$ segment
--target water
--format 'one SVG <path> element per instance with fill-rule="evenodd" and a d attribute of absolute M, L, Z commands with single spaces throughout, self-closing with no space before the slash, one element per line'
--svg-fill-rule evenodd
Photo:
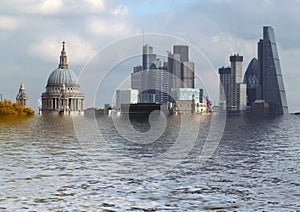
<path fill-rule="evenodd" d="M 46 210 L 85 211 L 99 211 L 103 210 L 120 211 L 128 210 L 133 211 L 235 211 L 300 211 L 300 171 L 299 167 L 300 161 L 300 117 L 296 116 L 256 119 L 240 116 L 227 117 L 226 127 L 220 142 L 211 158 L 206 161 L 199 160 L 210 128 L 211 116 L 188 116 L 188 122 L 183 131 L 179 131 L 183 122 L 179 116 L 168 117 L 166 128 L 155 142 L 138 143 L 139 136 L 127 131 L 126 127 L 119 132 L 114 128 L 112 117 L 98 117 L 96 121 L 90 117 L 75 117 L 76 135 L 72 117 L 52 117 L 36 116 L 31 118 L 14 120 L 0 118 L 0 211 L 42 211 Z M 133 129 L 143 134 L 152 130 L 148 122 L 136 120 L 132 121 Z M 176 149 L 176 138 L 182 133 L 185 144 Z M 116 118 L 121 127 L 127 125 L 126 120 Z M 134 141 L 127 141 L 119 135 L 125 133 Z M 91 131 L 95 124 L 98 132 Z M 156 136 L 154 132 L 147 137 Z M 195 134 L 197 139 L 193 141 Z M 175 154 L 175 150 L 181 154 Z M 165 158 L 159 157 L 165 154 Z"/>

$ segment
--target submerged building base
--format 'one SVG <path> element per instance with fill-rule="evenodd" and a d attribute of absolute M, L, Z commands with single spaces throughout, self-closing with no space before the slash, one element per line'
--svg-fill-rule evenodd
<path fill-rule="evenodd" d="M 162 104 L 154 103 L 139 103 L 135 104 L 121 104 L 121 115 L 128 114 L 130 118 L 148 118 L 150 114 L 154 111 L 161 111 L 161 108 Z"/>
<path fill-rule="evenodd" d="M 51 115 L 60 115 L 64 116 L 62 115 L 73 116 L 79 116 L 84 115 L 84 111 L 65 111 L 61 110 L 61 111 L 54 110 L 50 111 L 49 110 L 47 111 L 40 111 L 39 114 L 42 115 L 50 114 Z"/>

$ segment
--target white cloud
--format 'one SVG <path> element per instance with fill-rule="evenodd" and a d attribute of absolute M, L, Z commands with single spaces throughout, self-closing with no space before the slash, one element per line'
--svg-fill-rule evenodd
<path fill-rule="evenodd" d="M 11 1 L 5 0 L 1 0 L 0 6 L 4 8 L 8 11 L 17 11 L 23 13 L 37 14 L 44 15 L 51 15 L 61 13 L 74 15 L 75 14 L 87 14 L 103 12 L 105 10 L 108 3 L 103 0 L 83 0 L 79 1 L 71 0 L 9 0 Z M 115 8 L 115 5 L 111 4 L 112 7 Z"/>
<path fill-rule="evenodd" d="M 104 0 L 85 0 L 87 9 L 89 9 L 89 11 L 103 11 L 105 8 L 105 4 Z"/>
<path fill-rule="evenodd" d="M 42 13 L 43 14 L 54 14 L 60 12 L 63 7 L 63 4 L 61 0 L 43 0 L 38 7 L 38 12 Z"/>
<path fill-rule="evenodd" d="M 88 22 L 86 24 L 88 32 L 89 32 L 94 35 L 98 36 L 102 36 L 117 37 L 127 35 L 131 32 L 131 27 L 124 21 L 117 20 L 97 19 L 91 19 L 93 20 L 88 20 Z"/>
<path fill-rule="evenodd" d="M 15 18 L 8 16 L 0 16 L 0 30 L 15 30 L 20 26 L 21 22 L 21 21 Z"/>
<path fill-rule="evenodd" d="M 123 5 L 119 5 L 117 8 L 112 11 L 112 14 L 117 15 L 127 15 L 128 13 L 128 8 L 127 7 Z"/>
<path fill-rule="evenodd" d="M 46 61 L 50 61 L 52 62 L 57 61 L 58 63 L 60 54 L 62 41 L 66 41 L 66 49 L 68 57 L 68 61 L 69 65 L 74 64 L 85 64 L 89 59 L 95 52 L 92 45 L 87 41 L 77 36 L 71 35 L 67 35 L 63 40 L 57 36 L 51 36 L 43 39 L 33 44 L 29 48 L 29 53 L 34 56 Z"/>

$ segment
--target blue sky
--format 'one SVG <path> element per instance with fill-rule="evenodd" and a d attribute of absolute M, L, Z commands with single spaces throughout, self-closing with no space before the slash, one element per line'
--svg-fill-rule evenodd
<path fill-rule="evenodd" d="M 175 43 L 184 40 L 203 53 L 202 57 L 193 57 L 199 64 L 196 68 L 201 78 L 207 81 L 206 86 L 214 102 L 218 100 L 218 85 L 216 72 L 219 67 L 229 65 L 229 55 L 238 53 L 244 56 L 243 72 L 252 58 L 257 56 L 257 42 L 262 36 L 262 26 L 271 25 L 275 30 L 281 64 L 288 101 L 291 112 L 300 110 L 300 100 L 299 85 L 300 74 L 299 70 L 300 46 L 300 27 L 299 0 L 284 1 L 276 0 L 255 0 L 249 1 L 227 0 L 152 1 L 98 0 L 1 0 L 0 5 L 0 91 L 4 98 L 14 100 L 21 80 L 24 80 L 29 99 L 29 105 L 36 109 L 38 100 L 44 90 L 48 76 L 56 68 L 58 64 L 62 41 L 66 41 L 69 65 L 79 76 L 93 56 L 117 42 L 133 36 L 138 36 L 134 48 L 141 47 L 142 43 L 139 35 L 143 32 L 174 36 L 178 38 Z M 114 68 L 115 75 L 124 78 L 129 77 L 132 68 L 130 63 L 126 62 Z M 111 92 L 99 92 L 95 102 L 96 106 L 101 106 L 112 99 L 113 87 Z M 164 55 L 166 50 L 171 50 L 172 42 L 161 43 L 153 41 L 152 45 L 158 54 Z M 117 48 L 111 57 L 117 57 L 126 53 Z M 86 98 L 86 107 L 93 106 L 94 100 Z M 82 85 L 83 92 L 87 93 L 90 89 L 89 85 Z M 107 59 L 108 67 L 116 66 Z M 210 63 L 213 67 L 208 67 L 206 63 Z M 103 68 L 99 67 L 99 76 Z M 137 65 L 135 59 L 132 65 Z M 209 62 L 204 63 L 208 58 Z"/>

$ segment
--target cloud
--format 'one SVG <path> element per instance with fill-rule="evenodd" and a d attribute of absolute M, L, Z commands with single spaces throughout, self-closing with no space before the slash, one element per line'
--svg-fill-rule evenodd
<path fill-rule="evenodd" d="M 8 16 L 0 16 L 0 30 L 8 30 L 10 31 L 18 29 L 18 28 L 21 24 L 21 21 L 19 19 Z"/>
<path fill-rule="evenodd" d="M 112 11 L 112 14 L 117 15 L 127 15 L 128 13 L 128 8 L 127 7 L 123 5 L 119 5 L 117 8 Z"/>
<path fill-rule="evenodd" d="M 3 0 L 0 4 L 1 7 L 6 9 L 6 11 L 16 11 L 20 13 L 30 14 L 47 15 L 63 14 L 63 15 L 86 14 L 97 13 L 102 12 L 106 9 L 106 5 L 111 5 L 115 10 L 115 5 L 109 2 L 109 3 L 102 0 L 82 0 L 78 1 L 72 0 L 21 0 L 23 1 L 18 0 L 14 0 L 6 1 L 8 0 Z"/>
<path fill-rule="evenodd" d="M 54 14 L 60 12 L 62 10 L 63 6 L 62 0 L 43 0 L 40 4 L 37 9 L 37 11 L 43 14 Z"/>
<path fill-rule="evenodd" d="M 60 54 L 62 41 L 66 41 L 66 49 L 68 57 L 68 64 L 85 64 L 89 59 L 95 52 L 95 51 L 91 43 L 80 37 L 72 35 L 66 35 L 63 40 L 62 38 L 57 36 L 50 36 L 41 40 L 30 45 L 28 50 L 31 55 L 39 58 L 45 61 L 58 62 Z"/>
<path fill-rule="evenodd" d="M 89 19 L 86 23 L 86 25 L 87 31 L 93 35 L 99 36 L 103 36 L 116 37 L 128 35 L 131 31 L 131 26 L 127 23 L 124 21 L 115 19 L 111 20 L 106 19 L 92 18 L 94 19 Z"/>
<path fill-rule="evenodd" d="M 105 3 L 104 0 L 84 0 L 85 3 L 86 1 L 86 9 L 89 9 L 87 10 L 97 12 L 101 11 L 105 11 L 103 10 L 107 7 L 105 7 Z"/>

